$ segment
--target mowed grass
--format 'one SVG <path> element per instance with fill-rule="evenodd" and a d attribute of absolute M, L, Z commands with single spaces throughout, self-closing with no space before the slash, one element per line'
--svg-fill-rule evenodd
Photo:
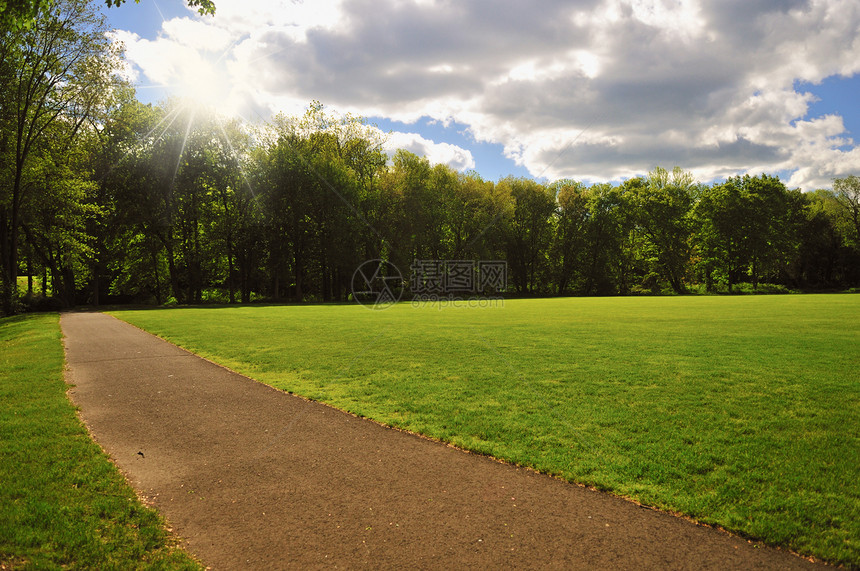
<path fill-rule="evenodd" d="M 665 509 L 676 511 L 747 536 L 837 563 L 860 566 L 860 295 L 801 295 L 795 296 L 606 298 L 507 300 L 502 307 L 396 306 L 384 311 L 370 311 L 356 305 L 202 308 L 115 312 L 116 316 L 263 382 L 352 412 Z"/>
<path fill-rule="evenodd" d="M 143 506 L 118 471 L 89 436 L 65 394 L 68 387 L 63 378 L 64 357 L 57 314 L 43 314 L 0 319 L 0 496 L 0 569 L 201 569 L 185 552 L 176 548 L 161 519 L 154 511 Z"/>

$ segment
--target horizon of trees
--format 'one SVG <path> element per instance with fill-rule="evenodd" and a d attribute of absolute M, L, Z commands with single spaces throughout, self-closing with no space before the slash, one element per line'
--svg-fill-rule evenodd
<path fill-rule="evenodd" d="M 153 303 L 251 302 L 255 300 L 346 301 L 354 271 L 366 260 L 384 259 L 404 270 L 417 260 L 507 260 L 510 293 L 518 295 L 620 295 L 701 290 L 734 292 L 740 283 L 770 283 L 799 289 L 842 289 L 860 286 L 860 178 L 836 179 L 833 189 L 806 193 L 788 189 L 775 175 L 740 176 L 706 186 L 681 169 L 662 169 L 616 184 L 562 180 L 546 183 L 514 176 L 488 182 L 474 172 L 462 173 L 400 149 L 389 159 L 375 131 L 358 118 L 330 115 L 315 101 L 302 117 L 277 116 L 262 125 L 242 124 L 175 101 L 146 106 L 135 99 L 134 89 L 117 77 L 123 54 L 105 38 L 105 19 L 88 0 L 60 0 L 30 27 L 4 30 L 0 46 L 0 258 L 2 269 L 2 313 L 11 314 L 28 304 L 38 308 L 36 291 L 46 292 L 58 306 L 126 301 Z M 27 276 L 27 294 L 19 299 L 18 276 Z"/>

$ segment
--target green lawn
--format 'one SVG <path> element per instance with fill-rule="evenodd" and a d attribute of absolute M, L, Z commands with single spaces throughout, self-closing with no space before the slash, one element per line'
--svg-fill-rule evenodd
<path fill-rule="evenodd" d="M 19 295 L 24 296 L 28 291 L 28 280 L 26 276 L 17 276 L 17 283 Z M 43 293 L 41 286 L 41 280 L 37 277 L 34 276 L 33 281 L 33 290 L 35 294 L 39 294 Z"/>
<path fill-rule="evenodd" d="M 266 383 L 387 423 L 666 509 L 682 512 L 701 521 L 833 562 L 860 566 L 860 295 L 797 295 L 793 296 L 605 298 L 509 300 L 501 307 L 482 308 L 397 305 L 385 311 L 370 311 L 358 306 L 313 306 L 198 308 L 114 312 L 117 316 Z"/>
<path fill-rule="evenodd" d="M 185 552 L 178 549 L 159 516 L 138 501 L 133 491 L 99 447 L 92 441 L 65 394 L 68 387 L 63 378 L 64 357 L 57 314 L 43 314 L 0 319 L 0 492 L 0 568 L 53 569 L 201 569 Z"/>

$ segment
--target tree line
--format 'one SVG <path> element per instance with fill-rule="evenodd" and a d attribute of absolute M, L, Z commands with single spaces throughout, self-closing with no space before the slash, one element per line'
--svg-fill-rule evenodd
<path fill-rule="evenodd" d="M 338 301 L 348 299 L 354 270 L 366 260 L 383 259 L 406 271 L 414 260 L 506 260 L 511 295 L 609 295 L 692 291 L 734 292 L 741 283 L 765 283 L 804 289 L 842 289 L 860 286 L 860 179 L 852 175 L 835 181 L 833 189 L 806 193 L 789 189 L 774 175 L 745 176 L 705 185 L 683 170 L 655 168 L 647 175 L 615 184 L 561 180 L 549 183 L 511 177 L 489 182 L 474 172 L 462 173 L 400 149 L 389 158 L 377 131 L 357 117 L 331 115 L 317 102 L 301 117 L 278 116 L 259 126 L 223 118 L 177 100 L 147 106 L 136 100 L 134 90 L 117 76 L 123 55 L 106 37 L 102 14 L 87 0 L 61 0 L 31 26 L 5 29 L 0 46 L 0 253 L 4 314 L 45 302 L 40 292 L 56 306 L 123 302 L 174 303 L 277 301 Z"/>

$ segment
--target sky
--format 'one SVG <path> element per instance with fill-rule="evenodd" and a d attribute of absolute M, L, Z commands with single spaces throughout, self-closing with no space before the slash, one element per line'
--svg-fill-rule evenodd
<path fill-rule="evenodd" d="M 216 16 L 200 16 L 180 0 L 142 0 L 106 10 L 117 41 L 124 42 L 129 75 L 142 102 L 156 102 L 171 94 L 193 98 L 220 111 L 252 121 L 265 120 L 278 111 L 298 116 L 316 99 L 332 113 L 360 115 L 387 134 L 387 149 L 403 148 L 460 171 L 474 170 L 488 181 L 511 175 L 552 181 L 567 177 L 588 183 L 621 181 L 661 167 L 681 166 L 704 183 L 744 174 L 777 174 L 790 187 L 807 191 L 832 186 L 833 179 L 860 173 L 860 2 L 853 0 L 419 0 L 216 0 Z"/>

